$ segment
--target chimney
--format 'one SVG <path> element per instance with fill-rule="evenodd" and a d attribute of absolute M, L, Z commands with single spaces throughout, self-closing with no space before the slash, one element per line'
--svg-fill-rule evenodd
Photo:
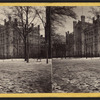
<path fill-rule="evenodd" d="M 69 33 L 65 32 L 66 35 Z"/>
<path fill-rule="evenodd" d="M 17 26 L 18 23 L 16 22 L 18 22 L 16 17 L 14 20 L 15 25 Z"/>
<path fill-rule="evenodd" d="M 17 18 L 15 18 L 14 21 L 17 22 Z"/>
<path fill-rule="evenodd" d="M 66 39 L 68 36 L 68 31 L 64 33 L 66 33 Z"/>
<path fill-rule="evenodd" d="M 100 17 L 99 15 L 97 15 L 97 19 L 99 19 Z"/>
<path fill-rule="evenodd" d="M 38 29 L 40 30 L 40 25 L 38 25 Z"/>
<path fill-rule="evenodd" d="M 69 35 L 69 30 L 68 33 Z"/>
<path fill-rule="evenodd" d="M 81 17 L 81 21 L 84 22 L 85 22 L 85 16 L 83 14 Z"/>
<path fill-rule="evenodd" d="M 6 19 L 4 19 L 4 25 L 6 25 Z"/>
<path fill-rule="evenodd" d="M 11 16 L 8 17 L 9 21 L 11 21 Z"/>
<path fill-rule="evenodd" d="M 32 22 L 31 27 L 34 27 L 34 24 Z"/>
<path fill-rule="evenodd" d="M 95 20 L 95 17 L 91 18 L 93 19 L 93 24 Z"/>
<path fill-rule="evenodd" d="M 38 34 L 40 34 L 40 25 L 38 25 Z"/>
<path fill-rule="evenodd" d="M 73 27 L 75 27 L 77 23 L 77 21 L 73 21 Z"/>

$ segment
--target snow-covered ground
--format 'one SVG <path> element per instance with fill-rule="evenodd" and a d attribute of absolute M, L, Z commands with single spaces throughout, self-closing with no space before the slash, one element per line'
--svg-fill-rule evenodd
<path fill-rule="evenodd" d="M 11 61 L 16 62 L 25 62 L 24 59 L 0 59 L 0 62 L 4 61 L 5 62 L 10 61 L 8 62 L 13 62 Z M 29 63 L 34 62 L 35 63 L 39 62 L 42 63 L 46 63 L 46 59 L 40 59 L 42 60 L 38 59 L 39 60 L 35 59 L 29 59 Z M 49 60 L 48 58 L 48 62 L 51 63 L 52 63 L 50 58 Z"/>
<path fill-rule="evenodd" d="M 46 65 L 46 60 L 44 59 L 41 60 L 41 62 L 36 59 L 30 59 L 29 63 L 27 63 L 23 60 L 25 59 L 7 59 L 3 60 L 0 60 L 0 93 L 38 93 L 36 92 L 41 93 L 47 92 L 45 93 L 51 92 L 51 59 L 49 59 L 49 63 L 47 64 Z"/>
<path fill-rule="evenodd" d="M 81 93 L 79 92 L 91 93 L 100 92 L 100 57 L 96 58 L 86 58 L 88 59 L 84 58 L 70 58 L 62 59 L 60 58 L 51 60 L 53 61 L 52 63 L 53 67 L 52 65 L 53 71 L 53 92 L 66 92 L 71 93 L 69 92 L 78 93 L 76 92 Z"/>
<path fill-rule="evenodd" d="M 96 59 L 100 59 L 100 57 L 86 57 L 88 58 L 84 57 L 80 58 L 75 58 L 71 57 L 69 58 L 67 57 L 66 59 L 77 60 L 87 60 Z M 60 60 L 63 59 L 63 60 L 66 58 L 53 58 L 53 59 L 57 60 L 56 59 Z"/>

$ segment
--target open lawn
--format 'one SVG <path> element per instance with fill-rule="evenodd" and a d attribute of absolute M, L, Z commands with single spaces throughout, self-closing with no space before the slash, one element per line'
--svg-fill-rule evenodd
<path fill-rule="evenodd" d="M 69 58 L 63 59 L 57 58 L 59 59 L 53 59 L 52 65 L 53 65 L 53 92 L 59 92 L 76 93 L 93 93 L 100 92 L 100 58 L 91 58 L 93 59 L 89 58 L 88 59 L 84 58 Z"/>
<path fill-rule="evenodd" d="M 10 59 L 8 60 L 0 60 L 0 93 L 46 93 L 51 92 L 51 60 L 49 60 L 49 64 L 46 64 L 45 58 L 44 60 L 43 58 L 41 62 L 37 62 L 37 60 L 35 59 L 31 59 L 29 63 L 27 63 L 22 59 Z"/>

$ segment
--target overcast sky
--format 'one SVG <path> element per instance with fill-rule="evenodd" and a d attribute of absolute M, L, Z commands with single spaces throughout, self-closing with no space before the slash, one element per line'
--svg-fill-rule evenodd
<path fill-rule="evenodd" d="M 73 21 L 76 19 L 66 18 L 66 21 L 68 22 L 64 23 L 64 26 L 60 27 L 62 26 L 58 27 L 58 28 L 56 32 L 56 33 L 60 34 L 65 35 L 65 32 L 70 31 L 68 32 L 73 32 Z M 89 12 L 91 7 L 89 6 L 82 6 L 84 7 L 80 6 L 78 6 L 73 10 L 76 12 L 78 19 L 77 17 L 77 21 L 80 20 L 81 15 L 85 15 L 87 23 L 88 22 L 90 22 L 87 18 L 90 14 L 92 16 Z M 0 23 L 3 24 L 4 24 L 3 20 L 8 18 L 5 17 L 7 16 L 5 16 L 2 14 L 3 13 L 3 9 L 7 9 L 7 6 L 0 6 Z M 43 36 L 44 34 L 44 32 L 42 23 L 40 23 L 40 22 L 39 18 L 37 21 L 36 19 L 37 26 L 38 24 L 42 24 L 39 26 L 41 27 L 41 31 L 40 31 Z M 41 6 L 40 8 L 42 8 Z"/>
<path fill-rule="evenodd" d="M 91 16 L 93 17 L 94 16 L 90 14 L 92 13 L 89 13 L 91 7 L 89 6 L 85 6 L 81 7 L 83 6 L 79 6 L 75 8 L 75 11 L 78 17 L 76 21 L 81 20 L 81 15 L 85 15 L 86 21 L 86 22 L 90 22 L 91 24 L 91 21 L 86 17 Z M 66 21 L 68 22 L 64 23 L 64 27 L 58 27 L 57 33 L 60 34 L 65 35 L 65 32 L 70 31 L 68 32 L 73 32 L 73 21 L 76 19 L 67 18 Z"/>
<path fill-rule="evenodd" d="M 5 16 L 6 14 L 5 15 L 6 12 L 9 13 L 7 12 L 11 13 L 12 12 L 9 8 L 8 6 L 0 6 L 0 24 L 4 25 L 4 20 L 5 18 L 7 22 L 8 20 L 7 16 Z M 41 18 L 38 18 L 36 17 L 33 23 L 36 28 L 39 24 L 40 26 L 40 34 L 44 36 L 44 29 L 43 24 L 40 19 Z M 30 19 L 30 23 L 31 22 L 34 16 Z M 38 7 L 40 6 L 36 7 L 39 8 L 43 9 L 43 7 Z M 31 14 L 31 16 L 32 16 L 32 15 Z M 13 18 L 12 19 L 13 21 Z"/>

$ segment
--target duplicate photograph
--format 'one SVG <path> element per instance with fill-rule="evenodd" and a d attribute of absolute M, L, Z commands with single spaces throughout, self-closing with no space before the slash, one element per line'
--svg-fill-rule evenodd
<path fill-rule="evenodd" d="M 0 93 L 51 93 L 52 91 L 51 78 L 51 68 L 52 62 L 51 58 L 50 43 L 48 23 L 47 14 L 47 8 L 43 6 L 44 7 L 36 6 L 38 7 L 32 6 L 0 6 L 0 53 Z"/>
<path fill-rule="evenodd" d="M 98 6 L 66 6 L 64 7 L 57 7 L 55 8 L 60 10 L 56 11 L 57 14 L 54 15 L 56 16 L 54 20 L 56 21 L 58 18 L 58 24 L 55 25 L 55 28 L 53 32 L 54 32 L 52 38 L 52 83 L 52 92 L 55 93 L 99 93 L 100 91 L 100 46 L 100 7 Z"/>
<path fill-rule="evenodd" d="M 0 21 L 0 93 L 95 93 L 100 92 L 100 63 L 99 65 L 100 57 L 100 6 L 0 6 L 0 16 L 1 14 Z"/>

